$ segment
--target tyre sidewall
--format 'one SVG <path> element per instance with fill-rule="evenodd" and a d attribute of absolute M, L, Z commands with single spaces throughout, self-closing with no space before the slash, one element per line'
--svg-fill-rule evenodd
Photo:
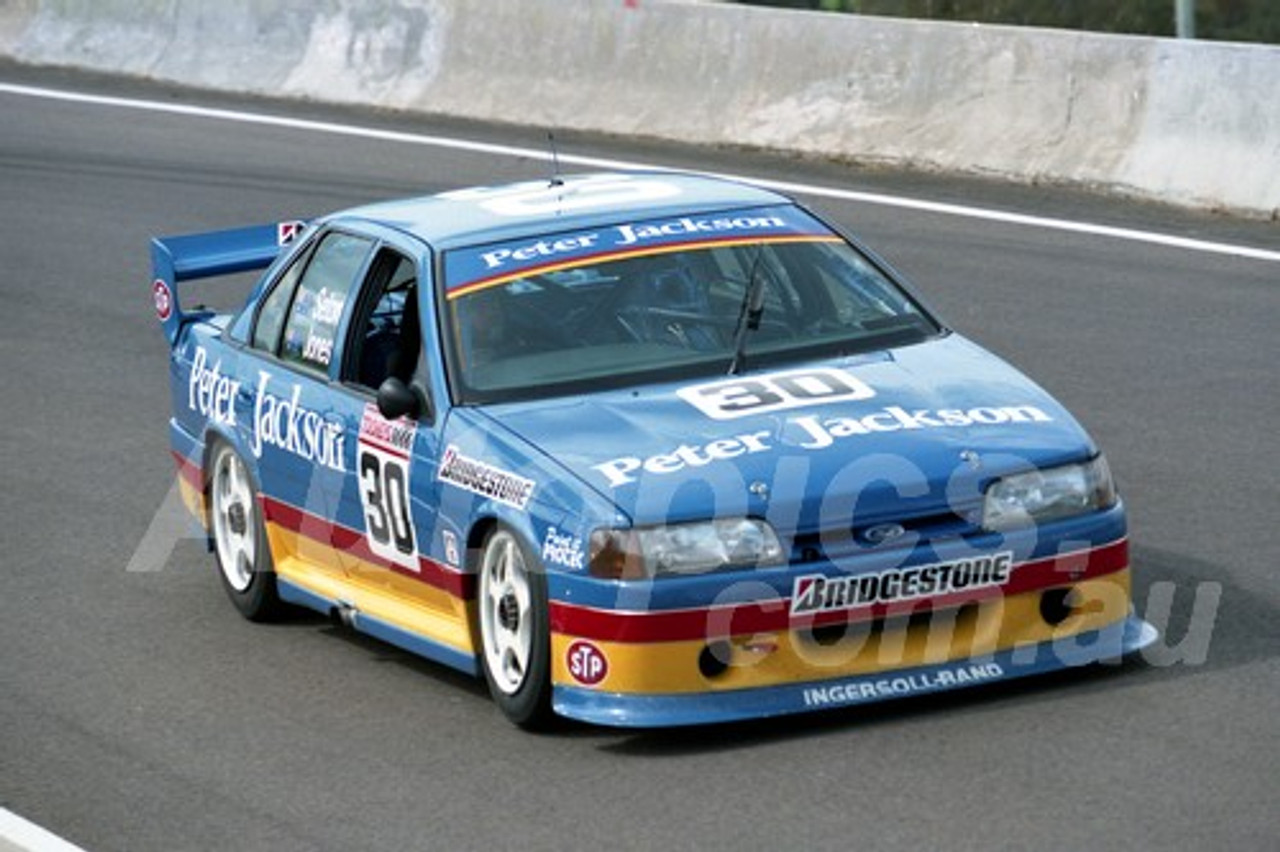
<path fill-rule="evenodd" d="M 479 656 L 484 676 L 493 699 L 506 717 L 516 725 L 529 730 L 545 729 L 553 718 L 551 710 L 550 641 L 547 583 L 544 569 L 520 536 L 508 527 L 498 525 L 486 538 L 481 557 L 480 567 L 492 541 L 501 531 L 509 534 L 519 549 L 527 571 L 530 594 L 530 618 L 532 622 L 532 644 L 527 674 L 521 686 L 513 693 L 505 693 L 497 685 L 489 667 L 480 625 L 480 618 L 477 618 L 477 634 L 480 640 Z"/>
<path fill-rule="evenodd" d="M 279 617 L 284 607 L 278 596 L 274 566 L 262 515 L 259 497 L 260 491 L 254 471 L 226 440 L 216 439 L 211 449 L 209 469 L 206 486 L 206 500 L 210 517 L 210 536 L 215 536 L 212 514 L 214 507 L 212 492 L 219 460 L 224 453 L 229 453 L 237 459 L 246 473 L 252 494 L 252 504 L 249 516 L 254 527 L 255 545 L 255 565 L 249 584 L 244 590 L 236 589 L 228 579 L 218 548 L 214 547 L 215 558 L 219 561 L 218 578 L 232 603 L 244 617 L 252 621 L 269 621 Z"/>

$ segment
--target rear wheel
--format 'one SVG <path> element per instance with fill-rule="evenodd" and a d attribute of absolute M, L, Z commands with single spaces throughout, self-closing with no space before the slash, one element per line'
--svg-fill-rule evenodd
<path fill-rule="evenodd" d="M 257 497 L 257 490 L 242 459 L 228 444 L 219 441 L 213 449 L 208 478 L 211 528 L 223 586 L 232 602 L 245 618 L 254 621 L 267 621 L 278 617 L 285 608 L 278 596 L 273 565 Z"/>
<path fill-rule="evenodd" d="M 524 729 L 544 728 L 551 720 L 548 610 L 545 574 L 514 533 L 502 526 L 489 533 L 483 548 L 479 568 L 479 622 L 484 673 L 494 700 L 507 718 Z"/>

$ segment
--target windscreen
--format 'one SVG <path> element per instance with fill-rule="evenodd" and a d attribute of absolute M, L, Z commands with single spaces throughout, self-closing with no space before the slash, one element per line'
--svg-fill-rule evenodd
<path fill-rule="evenodd" d="M 640 382 L 722 373 L 751 366 L 771 366 L 916 342 L 939 331 L 933 321 L 868 258 L 803 210 L 793 206 L 776 206 L 635 222 L 449 251 L 444 254 L 444 301 L 451 376 L 459 403 L 491 402 L 628 386 Z"/>

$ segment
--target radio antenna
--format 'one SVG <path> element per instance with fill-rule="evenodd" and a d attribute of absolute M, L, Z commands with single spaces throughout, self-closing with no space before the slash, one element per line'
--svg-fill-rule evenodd
<path fill-rule="evenodd" d="M 556 187 L 563 186 L 564 182 L 560 175 L 560 167 L 556 142 L 553 132 L 549 131 L 547 135 L 551 153 L 552 161 L 552 174 L 549 183 L 549 187 Z"/>

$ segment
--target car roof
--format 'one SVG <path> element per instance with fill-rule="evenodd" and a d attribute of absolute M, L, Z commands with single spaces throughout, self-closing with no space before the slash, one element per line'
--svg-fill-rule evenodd
<path fill-rule="evenodd" d="M 612 172 L 562 176 L 557 184 L 548 179 L 491 187 L 481 187 L 361 206 L 325 217 L 332 222 L 364 220 L 413 235 L 440 250 L 611 224 L 621 221 L 791 203 L 789 198 L 767 190 L 716 177 L 682 172 Z"/>

